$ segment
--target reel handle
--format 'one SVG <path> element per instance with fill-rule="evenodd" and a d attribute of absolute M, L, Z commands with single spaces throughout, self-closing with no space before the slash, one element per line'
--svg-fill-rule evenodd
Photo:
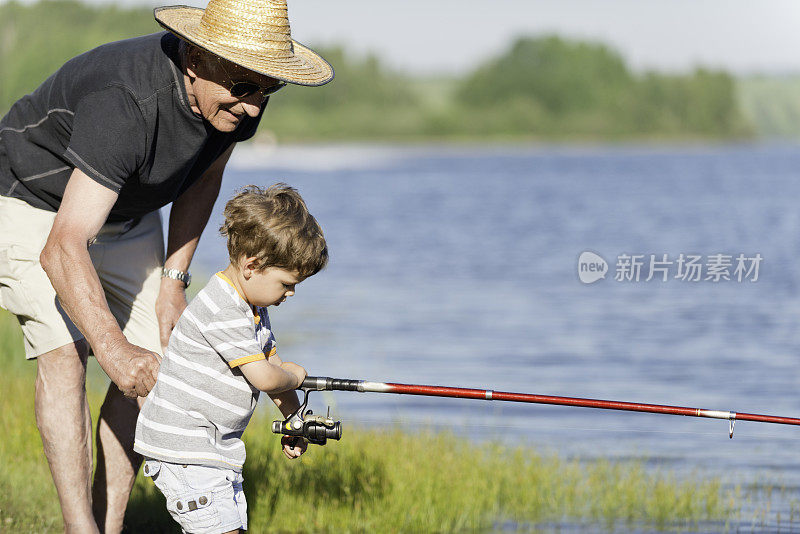
<path fill-rule="evenodd" d="M 358 380 L 339 379 L 327 377 L 310 377 L 306 376 L 299 389 L 306 391 L 359 391 L 359 387 L 362 381 Z"/>

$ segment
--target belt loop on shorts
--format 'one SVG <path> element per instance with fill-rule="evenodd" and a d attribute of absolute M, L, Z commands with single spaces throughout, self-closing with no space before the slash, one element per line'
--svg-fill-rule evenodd
<path fill-rule="evenodd" d="M 143 472 L 144 476 L 152 478 L 156 477 L 160 471 L 161 467 L 161 462 L 157 460 L 152 459 L 148 459 L 144 461 Z"/>

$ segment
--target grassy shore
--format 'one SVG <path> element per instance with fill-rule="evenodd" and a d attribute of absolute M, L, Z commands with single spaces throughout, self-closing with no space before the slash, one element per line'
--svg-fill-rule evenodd
<path fill-rule="evenodd" d="M 301 460 L 288 462 L 279 451 L 279 441 L 269 430 L 271 415 L 259 413 L 246 433 L 248 455 L 245 476 L 252 532 L 446 532 L 509 529 L 530 530 L 543 523 L 584 522 L 611 530 L 643 524 L 668 530 L 729 517 L 734 509 L 734 495 L 714 479 L 678 479 L 666 472 L 654 472 L 638 463 L 582 462 L 541 455 L 530 448 L 471 443 L 446 433 L 357 430 L 348 428 L 342 441 L 311 449 Z M 33 418 L 33 382 L 36 364 L 24 362 L 19 328 L 9 315 L 0 311 L 0 359 L 5 370 L 0 377 L 0 421 L 6 437 L 0 441 L 0 532 L 58 532 L 62 528 L 58 504 Z M 164 508 L 163 499 L 150 482 L 139 475 L 125 521 L 130 532 L 178 532 Z M 88 389 L 93 414 L 97 414 L 106 382 L 93 359 Z"/>

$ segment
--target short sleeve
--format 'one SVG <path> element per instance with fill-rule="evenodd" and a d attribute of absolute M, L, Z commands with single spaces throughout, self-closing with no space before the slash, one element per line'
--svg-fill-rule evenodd
<path fill-rule="evenodd" d="M 263 352 L 269 357 L 277 353 L 277 342 L 271 327 L 267 307 L 257 307 L 256 309 L 260 322 L 256 330 L 261 333 L 259 339 L 263 341 Z"/>
<path fill-rule="evenodd" d="M 243 314 L 237 307 L 227 307 L 219 310 L 208 324 L 203 328 L 203 335 L 208 343 L 232 368 L 255 361 L 265 359 L 266 355 L 255 333 L 255 326 L 252 319 Z"/>
<path fill-rule="evenodd" d="M 243 121 L 239 128 L 235 130 L 234 135 L 237 142 L 248 140 L 254 136 L 257 130 L 269 100 L 268 97 L 261 108 L 261 110 L 257 116 L 251 118 L 249 117 Z"/>
<path fill-rule="evenodd" d="M 267 356 L 271 356 L 277 354 L 277 344 L 274 335 L 270 330 L 267 341 L 264 347 L 264 352 Z"/>
<path fill-rule="evenodd" d="M 114 86 L 84 96 L 76 107 L 70 141 L 64 155 L 74 166 L 102 185 L 118 193 L 127 180 L 134 175 L 144 160 L 146 140 L 146 131 L 144 118 L 132 95 L 125 88 Z"/>

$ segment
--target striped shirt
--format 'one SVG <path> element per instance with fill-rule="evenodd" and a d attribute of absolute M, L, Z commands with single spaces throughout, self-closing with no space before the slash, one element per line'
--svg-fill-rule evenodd
<path fill-rule="evenodd" d="M 246 454 L 241 437 L 257 404 L 260 392 L 247 381 L 238 366 L 263 359 L 275 353 L 275 339 L 271 331 L 266 308 L 249 306 L 222 272 L 216 274 L 187 307 L 173 330 L 168 347 L 161 364 L 156 384 L 146 399 L 137 421 L 134 450 L 147 457 L 173 463 L 206 465 L 241 470 Z"/>

